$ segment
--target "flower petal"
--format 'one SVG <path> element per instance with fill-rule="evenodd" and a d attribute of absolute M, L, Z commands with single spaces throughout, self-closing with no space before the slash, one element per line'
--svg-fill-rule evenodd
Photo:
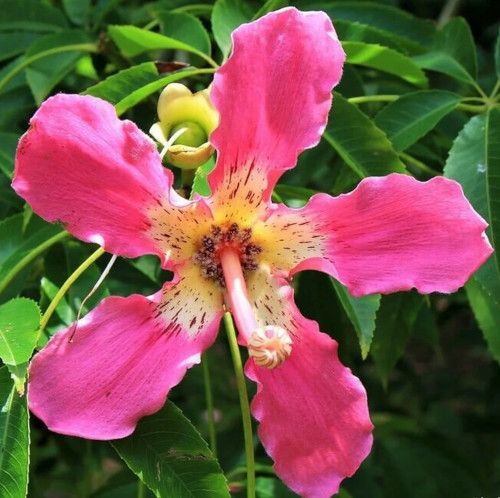
<path fill-rule="evenodd" d="M 139 419 L 160 409 L 170 389 L 179 383 L 187 369 L 200 361 L 200 355 L 215 339 L 222 312 L 222 298 L 215 286 L 199 277 L 198 269 L 189 268 L 175 281 L 166 284 L 163 289 L 150 298 L 138 295 L 126 297 L 109 297 L 79 322 L 76 332 L 73 326 L 56 334 L 44 349 L 34 357 L 30 367 L 29 408 L 54 431 L 64 434 L 102 440 L 122 438 L 132 433 Z M 69 340 L 74 332 L 73 342 Z"/>
<path fill-rule="evenodd" d="M 272 370 L 257 366 L 251 358 L 245 367 L 247 376 L 258 383 L 258 391 L 252 403 L 252 413 L 260 423 L 259 436 L 266 450 L 274 460 L 276 473 L 289 487 L 302 496 L 310 498 L 327 498 L 336 493 L 342 480 L 354 473 L 370 451 L 372 443 L 372 425 L 369 418 L 366 393 L 360 382 L 339 360 L 337 354 L 337 343 L 327 335 L 320 332 L 316 323 L 303 317 L 293 302 L 293 290 L 285 282 L 261 271 L 253 276 L 249 285 L 249 294 L 255 303 L 259 322 L 263 325 L 276 325 L 287 328 L 293 339 L 291 355 L 282 365 Z"/>
<path fill-rule="evenodd" d="M 352 294 L 357 296 L 379 292 L 387 293 L 414 288 L 423 293 L 436 292 L 453 292 L 463 285 L 469 277 L 491 254 L 492 249 L 484 232 L 488 224 L 471 207 L 458 183 L 439 176 L 427 182 L 421 182 L 407 175 L 392 174 L 386 177 L 369 178 L 362 181 L 353 192 L 334 198 L 324 194 L 315 195 L 303 209 L 277 208 L 255 234 L 261 237 L 260 244 L 266 249 L 261 257 L 276 269 L 295 272 L 305 269 L 317 269 L 331 274 L 347 286 Z"/>
<path fill-rule="evenodd" d="M 175 192 L 169 194 L 173 175 L 163 167 L 154 143 L 131 122 L 119 120 L 112 105 L 96 97 L 58 94 L 44 102 L 32 119 L 29 131 L 22 137 L 17 152 L 13 187 L 32 207 L 34 211 L 48 221 L 62 221 L 72 234 L 84 241 L 98 243 L 110 252 L 131 258 L 149 253 L 165 258 L 165 248 L 157 244 L 158 232 L 149 212 L 167 204 L 174 213 L 168 217 L 170 233 L 185 232 L 184 210 L 196 210 L 193 206 L 185 207 Z M 179 260 L 185 257 L 171 248 L 171 256 Z"/>
<path fill-rule="evenodd" d="M 218 214 L 234 221 L 247 220 L 249 209 L 253 210 L 269 198 L 275 183 L 284 170 L 294 167 L 299 153 L 304 149 L 316 145 L 325 127 L 331 103 L 331 90 L 340 79 L 345 56 L 329 18 L 322 12 L 301 12 L 293 8 L 286 8 L 267 15 L 254 22 L 240 26 L 233 34 L 233 52 L 230 58 L 216 73 L 210 96 L 220 115 L 220 125 L 210 137 L 219 154 L 217 164 L 209 179 L 212 190 L 216 195 L 214 202 L 220 209 Z"/>

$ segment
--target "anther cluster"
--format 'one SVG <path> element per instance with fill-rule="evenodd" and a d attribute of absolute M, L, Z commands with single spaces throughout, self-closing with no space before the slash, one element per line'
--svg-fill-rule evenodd
<path fill-rule="evenodd" d="M 225 286 L 222 267 L 220 262 L 219 255 L 221 250 L 226 247 L 232 247 L 238 251 L 243 271 L 246 272 L 256 270 L 258 266 L 257 257 L 263 249 L 251 241 L 253 231 L 249 228 L 240 228 L 236 222 L 228 225 L 222 226 L 212 225 L 210 233 L 202 237 L 199 247 L 194 257 L 195 261 L 201 266 L 202 273 L 205 278 L 217 281 L 221 286 Z"/>

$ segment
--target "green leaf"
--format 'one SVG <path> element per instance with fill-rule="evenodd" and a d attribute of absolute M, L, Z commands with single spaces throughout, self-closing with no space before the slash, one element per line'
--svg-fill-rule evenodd
<path fill-rule="evenodd" d="M 225 60 L 228 56 L 232 48 L 231 34 L 238 26 L 249 21 L 251 17 L 248 7 L 242 0 L 217 0 L 214 5 L 212 12 L 211 20 L 213 35 L 222 53 Z"/>
<path fill-rule="evenodd" d="M 288 6 L 290 2 L 287 0 L 267 0 L 251 19 L 255 20 L 271 12 Z"/>
<path fill-rule="evenodd" d="M 211 69 L 184 69 L 163 75 L 159 74 L 154 62 L 146 62 L 121 71 L 111 76 L 97 84 L 86 89 L 83 93 L 101 98 L 110 102 L 115 105 L 118 115 L 120 115 L 130 108 L 136 105 L 153 93 L 163 88 L 169 83 L 198 74 L 210 73 Z"/>
<path fill-rule="evenodd" d="M 468 282 L 465 287 L 467 295 L 475 316 L 488 344 L 488 347 L 495 359 L 500 363 L 500 301 L 498 292 L 491 292 L 489 286 L 484 284 L 481 278 L 473 277 Z M 486 267 L 491 266 L 486 263 Z"/>
<path fill-rule="evenodd" d="M 351 41 L 343 41 L 342 45 L 346 54 L 348 63 L 369 67 L 398 77 L 416 86 L 423 87 L 427 86 L 428 82 L 424 73 L 412 59 L 405 55 L 393 49 L 376 44 Z"/>
<path fill-rule="evenodd" d="M 407 342 L 409 338 L 420 309 L 423 303 L 423 297 L 415 292 L 408 293 L 397 293 L 383 296 L 381 302 L 376 319 L 376 327 L 375 336 L 372 344 L 371 351 L 375 364 L 376 369 L 385 387 L 387 385 L 390 373 L 403 353 Z"/>
<path fill-rule="evenodd" d="M 412 57 L 412 59 L 418 67 L 447 75 L 455 79 L 460 82 L 474 86 L 475 84 L 474 80 L 464 67 L 450 55 L 443 52 L 435 51 L 430 51 L 428 53 Z"/>
<path fill-rule="evenodd" d="M 206 443 L 190 422 L 171 401 L 167 401 L 166 405 L 154 415 L 142 419 L 132 435 L 124 439 L 113 441 L 113 445 L 132 471 L 140 477 L 158 498 L 229 498 L 228 485 L 216 460 L 210 451 Z"/>
<path fill-rule="evenodd" d="M 475 44 L 468 24 L 462 18 L 457 18 L 450 21 L 437 35 L 431 51 L 427 53 L 412 58 L 418 66 L 422 68 L 438 72 L 449 76 L 463 83 L 476 86 L 475 77 L 477 73 L 477 60 Z"/>
<path fill-rule="evenodd" d="M 340 40 L 345 41 L 353 41 L 377 44 L 391 48 L 404 53 L 408 51 L 405 39 L 394 34 L 369 25 L 358 22 L 339 19 L 335 19 L 335 29 Z"/>
<path fill-rule="evenodd" d="M 396 101 L 389 104 L 378 113 L 375 118 L 375 124 L 386 133 L 397 151 L 403 151 L 416 142 L 434 128 L 440 120 L 454 109 L 460 101 L 460 96 L 450 92 L 439 90 L 429 90 L 410 93 L 403 96 Z"/>
<path fill-rule="evenodd" d="M 169 11 L 158 11 L 156 16 L 160 23 L 162 33 L 170 38 L 175 39 L 187 44 L 204 53 L 210 56 L 211 50 L 211 45 L 210 38 L 206 30 L 200 20 L 192 15 L 181 12 L 178 13 Z"/>
<path fill-rule="evenodd" d="M 383 131 L 376 127 L 374 123 L 354 105 L 349 103 L 346 99 L 339 94 L 335 92 L 333 105 L 327 129 L 323 137 L 337 152 L 342 158 L 360 178 L 371 176 L 382 176 L 394 172 L 405 173 L 406 170 Z"/>
<path fill-rule="evenodd" d="M 65 325 L 69 325 L 73 322 L 75 318 L 75 314 L 68 303 L 66 297 L 63 297 L 57 306 L 55 312 L 60 319 Z M 42 292 L 46 295 L 49 301 L 52 301 L 55 297 L 59 289 L 56 285 L 44 276 L 41 280 L 41 288 Z"/>
<path fill-rule="evenodd" d="M 14 158 L 15 152 L 19 138 L 19 134 L 12 133 L 0 132 L 0 170 L 9 178 L 13 177 L 12 176 L 14 164 Z"/>
<path fill-rule="evenodd" d="M 210 172 L 214 169 L 215 165 L 215 161 L 212 156 L 208 161 L 199 167 L 196 171 L 195 176 L 192 187 L 192 193 L 197 193 L 203 196 L 209 196 L 211 193 L 210 187 L 208 183 L 208 176 Z"/>
<path fill-rule="evenodd" d="M 0 0 L 0 11 L 2 14 L 0 17 L 0 31 L 12 31 L 16 30 L 42 32 L 47 32 L 59 30 L 68 26 L 65 18 L 61 11 L 47 3 L 36 0 Z"/>
<path fill-rule="evenodd" d="M 19 365 L 28 361 L 31 356 L 36 343 L 36 338 L 40 320 L 40 311 L 37 304 L 33 301 L 29 299 L 20 297 L 11 300 L 1 305 L 0 306 L 0 358 L 6 365 Z"/>
<path fill-rule="evenodd" d="M 80 26 L 85 25 L 88 21 L 91 9 L 91 0 L 62 0 L 63 6 L 69 18 L 73 23 Z"/>
<path fill-rule="evenodd" d="M 56 242 L 64 238 L 66 233 L 59 226 L 47 223 L 35 216 L 31 219 L 26 228 L 24 228 L 23 219 L 23 214 L 19 213 L 0 222 L 0 239 L 2 242 L 0 245 L 0 294 L 4 292 L 9 283 L 40 254 Z"/>
<path fill-rule="evenodd" d="M 188 44 L 161 34 L 153 32 L 133 26 L 123 26 L 113 25 L 108 27 L 108 33 L 111 38 L 116 44 L 123 55 L 127 57 L 134 57 L 142 53 L 153 50 L 183 50 L 198 55 L 207 61 L 207 55 L 196 48 Z"/>
<path fill-rule="evenodd" d="M 469 26 L 465 19 L 457 17 L 450 20 L 437 34 L 434 45 L 434 50 L 447 54 L 457 61 L 474 79 L 477 75 L 477 57 L 475 43 Z"/>
<path fill-rule="evenodd" d="M 38 33 L 26 32 L 13 32 L 1 33 L 0 31 L 0 61 L 3 61 L 15 56 L 21 54 L 40 36 Z"/>
<path fill-rule="evenodd" d="M 303 5 L 305 9 L 323 10 L 327 12 L 336 24 L 338 20 L 342 20 L 360 23 L 385 32 L 390 37 L 396 36 L 400 39 L 400 43 L 404 40 L 404 49 L 420 52 L 432 43 L 435 27 L 431 21 L 420 19 L 403 10 L 377 2 L 357 1 L 344 1 L 328 2 L 324 1 L 312 2 L 308 0 L 304 0 Z"/>
<path fill-rule="evenodd" d="M 6 367 L 1 367 L 0 372 L 0 439 L 0 484 L 2 498 L 25 498 L 27 494 L 29 458 L 29 419 L 26 396 L 20 397 L 17 393 Z"/>
<path fill-rule="evenodd" d="M 375 328 L 375 322 L 377 310 L 379 309 L 381 297 L 380 294 L 376 294 L 360 297 L 360 298 L 351 296 L 346 288 L 335 279 L 331 279 L 332 284 L 341 303 L 356 332 L 360 346 L 362 358 L 365 360 L 369 352 Z"/>
<path fill-rule="evenodd" d="M 494 55 L 496 71 L 497 78 L 499 78 L 500 80 L 500 28 L 499 28 L 496 41 L 495 47 L 495 51 Z"/>
<path fill-rule="evenodd" d="M 500 237 L 500 133 L 500 109 L 491 109 L 488 113 L 473 117 L 465 126 L 456 139 L 450 151 L 444 170 L 444 175 L 461 183 L 465 194 L 475 209 L 490 225 L 487 231 L 489 239 L 497 248 Z M 498 252 L 496 250 L 489 259 L 473 276 L 466 287 L 472 308 L 494 357 L 500 362 L 500 349 L 499 330 L 495 322 L 498 318 L 498 308 L 500 301 L 500 277 Z"/>
<path fill-rule="evenodd" d="M 55 53 L 33 63 L 26 69 L 26 77 L 31 90 L 38 105 L 48 96 L 51 91 L 73 68 L 78 60 L 84 52 L 76 50 L 71 52 L 61 53 Z M 28 59 L 39 54 L 50 50 L 57 51 L 62 48 L 73 45 L 84 45 L 89 43 L 89 38 L 84 32 L 78 31 L 67 31 L 58 33 L 47 35 L 36 41 L 25 53 L 25 58 Z"/>

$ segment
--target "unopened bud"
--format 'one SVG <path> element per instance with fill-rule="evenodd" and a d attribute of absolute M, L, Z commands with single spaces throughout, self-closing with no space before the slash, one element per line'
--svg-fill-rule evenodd
<path fill-rule="evenodd" d="M 165 87 L 160 96 L 158 103 L 158 114 L 160 121 L 151 126 L 150 134 L 164 146 L 168 141 L 179 129 L 186 129 L 169 149 L 165 156 L 170 163 L 181 168 L 194 169 L 206 162 L 214 150 L 208 141 L 209 135 L 218 126 L 218 113 L 212 105 L 209 96 L 208 90 L 204 90 L 194 94 L 185 86 L 179 83 L 171 83 Z"/>

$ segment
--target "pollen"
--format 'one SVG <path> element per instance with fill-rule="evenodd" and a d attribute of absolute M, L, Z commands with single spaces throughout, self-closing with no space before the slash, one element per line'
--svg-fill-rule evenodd
<path fill-rule="evenodd" d="M 290 355 L 292 350 L 292 341 L 288 333 L 283 328 L 275 326 L 258 327 L 253 333 L 248 344 L 249 355 L 254 359 L 255 363 L 259 366 L 271 369 L 275 368 L 282 364 Z"/>
<path fill-rule="evenodd" d="M 252 242 L 252 230 L 249 228 L 241 228 L 236 222 L 222 226 L 212 225 L 210 232 L 202 237 L 194 257 L 195 262 L 200 266 L 203 276 L 208 279 L 216 281 L 223 287 L 225 287 L 224 277 L 219 255 L 223 248 L 231 247 L 237 250 L 243 270 L 246 273 L 256 270 L 258 267 L 258 256 L 262 251 L 261 247 Z"/>

